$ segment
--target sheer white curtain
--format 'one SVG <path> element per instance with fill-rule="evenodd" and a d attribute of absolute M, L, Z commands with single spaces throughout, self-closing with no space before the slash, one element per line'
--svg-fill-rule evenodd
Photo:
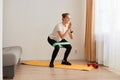
<path fill-rule="evenodd" d="M 96 0 L 96 17 L 95 32 L 96 40 L 97 48 L 96 46 L 97 53 L 97 57 L 98 63 L 103 64 L 104 64 L 104 65 L 109 67 L 120 71 L 120 0 Z"/>

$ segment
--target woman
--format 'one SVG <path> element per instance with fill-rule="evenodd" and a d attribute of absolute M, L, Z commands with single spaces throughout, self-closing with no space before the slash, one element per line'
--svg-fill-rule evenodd
<path fill-rule="evenodd" d="M 54 67 L 54 61 L 57 55 L 60 48 L 60 45 L 64 48 L 66 48 L 66 50 L 64 54 L 64 57 L 61 64 L 67 65 L 71 65 L 71 63 L 67 61 L 68 56 L 72 48 L 71 44 L 67 42 L 69 41 L 65 40 L 66 35 L 69 34 L 70 38 L 73 39 L 73 36 L 72 25 L 70 21 L 70 14 L 68 13 L 63 13 L 62 16 L 62 22 L 56 25 L 53 31 L 48 37 L 48 41 L 52 46 L 54 45 L 54 51 L 53 51 L 51 60 L 49 66 L 50 67 Z M 56 43 L 56 44 L 55 46 L 54 44 Z M 62 44 L 63 42 L 65 44 Z M 61 44 L 59 44 L 60 42 Z"/>

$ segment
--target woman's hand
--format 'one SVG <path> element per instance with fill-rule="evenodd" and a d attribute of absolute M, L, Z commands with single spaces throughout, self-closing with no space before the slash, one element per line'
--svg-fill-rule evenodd
<path fill-rule="evenodd" d="M 71 29 L 72 27 L 72 23 L 70 22 L 68 26 L 68 29 Z"/>

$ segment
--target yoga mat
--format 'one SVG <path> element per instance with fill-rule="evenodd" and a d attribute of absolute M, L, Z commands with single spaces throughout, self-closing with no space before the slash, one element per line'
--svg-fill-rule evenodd
<path fill-rule="evenodd" d="M 86 65 L 79 64 L 65 65 L 64 65 L 59 62 L 54 62 L 54 68 L 59 68 L 68 69 L 72 69 L 81 70 L 88 71 L 93 69 L 93 67 L 91 66 L 88 67 L 86 63 Z M 32 61 L 26 61 L 21 63 L 25 65 L 39 66 L 45 67 L 49 67 L 49 61 L 35 60 L 30 60 Z"/>

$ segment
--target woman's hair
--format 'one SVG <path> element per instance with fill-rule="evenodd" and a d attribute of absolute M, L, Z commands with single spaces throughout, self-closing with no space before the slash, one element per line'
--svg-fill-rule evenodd
<path fill-rule="evenodd" d="M 71 14 L 68 13 L 63 13 L 62 15 L 62 19 L 66 17 L 66 16 Z"/>

